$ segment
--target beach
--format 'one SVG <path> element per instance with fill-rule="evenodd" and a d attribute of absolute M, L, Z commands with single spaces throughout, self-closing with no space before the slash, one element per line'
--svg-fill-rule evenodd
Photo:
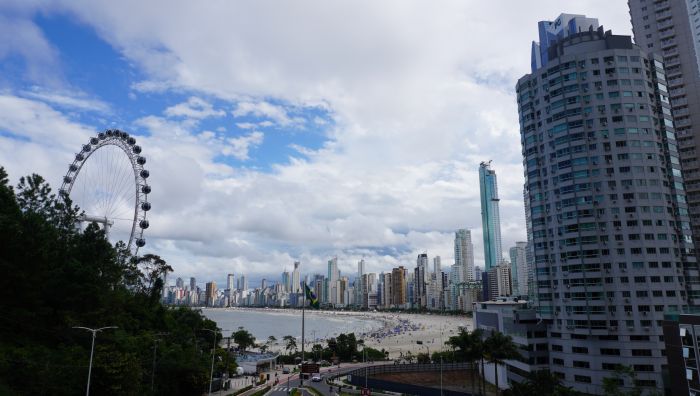
<path fill-rule="evenodd" d="M 410 351 L 412 355 L 449 349 L 443 343 L 457 333 L 460 326 L 473 330 L 472 319 L 468 317 L 431 314 L 416 314 L 397 312 L 366 312 L 306 310 L 305 349 L 309 352 L 313 344 L 326 344 L 326 339 L 339 335 L 337 334 L 354 332 L 358 340 L 364 340 L 367 346 L 388 351 L 390 358 L 398 358 Z M 259 342 L 265 342 L 268 336 L 282 324 L 290 325 L 292 330 L 284 330 L 296 336 L 299 347 L 301 349 L 301 310 L 291 309 L 247 308 L 208 309 L 205 314 L 217 322 L 221 329 L 224 315 L 258 314 L 260 318 L 274 318 L 276 323 L 262 329 L 258 328 L 253 332 Z M 278 335 L 277 341 L 269 346 L 270 350 L 286 353 L 285 344 Z"/>

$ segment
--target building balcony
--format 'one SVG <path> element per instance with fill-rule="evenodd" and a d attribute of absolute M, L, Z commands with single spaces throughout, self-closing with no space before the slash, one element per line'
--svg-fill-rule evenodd
<path fill-rule="evenodd" d="M 675 117 L 688 116 L 690 113 L 688 108 L 687 107 L 683 107 L 673 111 L 674 118 Z M 681 120 L 677 120 L 675 121 L 679 121 Z"/>
<path fill-rule="evenodd" d="M 676 46 L 676 40 L 672 38 L 670 39 L 669 39 L 661 41 L 661 48 L 664 49 L 668 49 L 672 47 Z"/>
<path fill-rule="evenodd" d="M 684 80 L 681 76 L 681 78 L 669 79 L 668 82 L 669 87 L 673 87 L 672 88 L 680 86 L 684 84 Z"/>
<path fill-rule="evenodd" d="M 665 66 L 668 68 L 680 65 L 680 58 L 679 56 L 675 56 L 667 59 L 665 59 Z"/>
<path fill-rule="evenodd" d="M 671 27 L 674 25 L 674 21 L 671 19 L 667 19 L 663 21 L 657 23 L 657 28 L 660 30 L 670 27 Z"/>
<path fill-rule="evenodd" d="M 659 32 L 659 38 L 663 40 L 664 39 L 670 38 L 675 36 L 675 29 L 673 28 L 672 28 L 662 31 Z"/>
<path fill-rule="evenodd" d="M 679 54 L 677 47 L 673 47 L 662 51 L 662 54 L 664 58 L 674 56 Z"/>
<path fill-rule="evenodd" d="M 657 11 L 655 15 L 656 20 L 659 21 L 663 20 L 664 19 L 669 18 L 673 15 L 672 14 L 669 9 L 664 11 Z"/>
<path fill-rule="evenodd" d="M 671 89 L 670 88 L 669 93 L 671 97 L 676 97 L 681 96 L 686 94 L 686 90 L 685 87 L 679 87 L 677 88 Z"/>
<path fill-rule="evenodd" d="M 675 124 L 676 128 L 685 127 L 692 125 L 689 118 L 683 118 L 685 119 L 680 119 L 675 121 Z"/>
<path fill-rule="evenodd" d="M 688 101 L 686 97 L 684 96 L 682 97 L 672 98 L 671 101 L 672 107 L 674 108 L 679 106 L 683 106 L 688 104 Z"/>
<path fill-rule="evenodd" d="M 669 7 L 670 9 L 670 5 L 668 1 L 661 1 L 663 2 L 656 3 L 654 6 L 655 13 L 656 12 L 663 11 L 668 9 Z"/>

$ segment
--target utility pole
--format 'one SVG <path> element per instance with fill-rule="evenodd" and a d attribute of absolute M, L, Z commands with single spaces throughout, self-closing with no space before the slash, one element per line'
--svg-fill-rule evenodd
<path fill-rule="evenodd" d="M 87 381 L 87 385 L 86 396 L 89 396 L 90 389 L 91 371 L 93 359 L 95 341 L 97 332 L 108 329 L 115 329 L 119 327 L 115 326 L 110 326 L 94 329 L 85 327 L 75 326 L 74 325 L 73 329 L 81 329 L 92 332 L 92 341 L 90 357 L 88 377 Z"/>
<path fill-rule="evenodd" d="M 302 317 L 302 354 L 301 359 L 302 357 L 301 364 L 302 371 L 300 374 L 300 387 L 304 388 L 303 387 L 304 377 L 303 378 L 304 372 L 303 374 L 304 360 L 304 348 L 305 336 L 304 338 L 305 332 L 305 316 L 306 294 L 306 283 L 305 285 L 303 293 Z"/>

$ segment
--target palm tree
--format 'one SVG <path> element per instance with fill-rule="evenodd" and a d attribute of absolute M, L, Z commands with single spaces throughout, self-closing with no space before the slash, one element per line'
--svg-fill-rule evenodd
<path fill-rule="evenodd" d="M 488 351 L 486 355 L 489 362 L 494 364 L 495 383 L 497 390 L 497 394 L 500 394 L 500 389 L 498 386 L 498 365 L 504 364 L 505 360 L 515 359 L 521 357 L 517 346 L 513 341 L 511 337 L 497 331 L 491 333 L 484 343 L 486 351 Z"/>
<path fill-rule="evenodd" d="M 267 342 L 268 344 L 272 344 L 276 341 L 277 341 L 276 337 L 272 335 L 268 337 L 268 341 Z"/>
<path fill-rule="evenodd" d="M 482 373 L 483 371 L 483 358 L 484 354 L 483 335 L 483 330 L 477 329 L 469 333 L 466 327 L 460 327 L 459 332 L 456 336 L 451 336 L 446 343 L 452 347 L 453 351 L 457 350 L 456 356 L 460 361 L 464 361 L 470 364 L 471 370 L 471 376 L 472 394 L 476 394 L 474 388 L 476 384 L 475 377 L 475 373 L 478 369 L 478 365 L 475 369 L 476 364 L 480 359 L 482 362 Z M 479 387 L 481 390 L 481 381 Z"/>

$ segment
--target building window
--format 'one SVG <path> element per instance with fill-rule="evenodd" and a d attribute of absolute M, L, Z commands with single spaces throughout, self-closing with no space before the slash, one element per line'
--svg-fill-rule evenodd
<path fill-rule="evenodd" d="M 578 368 L 590 368 L 590 363 L 587 361 L 573 361 L 573 367 Z"/>
<path fill-rule="evenodd" d="M 591 383 L 591 377 L 589 376 L 575 375 L 574 377 L 574 381 L 576 382 L 583 383 Z"/>

